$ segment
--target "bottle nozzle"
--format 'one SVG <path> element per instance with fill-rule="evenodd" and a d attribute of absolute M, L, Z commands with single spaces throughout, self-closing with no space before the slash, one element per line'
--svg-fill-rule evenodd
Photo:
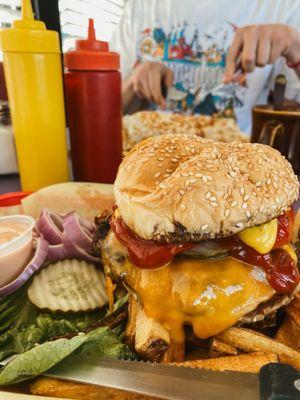
<path fill-rule="evenodd" d="M 90 18 L 89 20 L 88 33 L 88 40 L 91 41 L 95 41 L 96 39 L 96 37 L 94 25 L 94 20 Z"/>
<path fill-rule="evenodd" d="M 32 8 L 31 1 L 29 0 L 22 0 L 22 19 L 25 20 L 34 20 L 34 16 Z"/>

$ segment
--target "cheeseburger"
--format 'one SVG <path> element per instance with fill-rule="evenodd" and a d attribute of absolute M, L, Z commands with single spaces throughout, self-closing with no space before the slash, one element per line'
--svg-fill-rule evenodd
<path fill-rule="evenodd" d="M 296 254 L 290 241 L 294 215 L 291 206 L 298 196 L 299 184 L 290 165 L 277 151 L 263 144 L 213 142 L 195 136 L 171 134 L 150 138 L 134 147 L 121 163 L 115 184 L 115 194 L 116 206 L 105 226 L 102 221 L 99 240 L 103 263 L 107 275 L 114 281 L 121 281 L 131 295 L 127 333 L 128 341 L 146 358 L 160 360 L 176 361 L 182 359 L 187 325 L 198 339 L 206 339 L 214 336 L 231 326 L 255 323 L 266 318 L 291 300 L 299 280 Z"/>

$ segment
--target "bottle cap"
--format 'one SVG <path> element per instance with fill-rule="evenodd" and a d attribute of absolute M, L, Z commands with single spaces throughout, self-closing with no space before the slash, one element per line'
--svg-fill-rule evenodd
<path fill-rule="evenodd" d="M 60 53 L 59 37 L 57 32 L 49 30 L 47 30 L 45 24 L 41 21 L 35 20 L 34 17 L 30 0 L 22 0 L 22 19 L 14 21 L 11 28 L 0 30 L 0 49 L 4 52 L 16 52 L 39 53 Z"/>
<path fill-rule="evenodd" d="M 98 40 L 96 38 L 93 19 L 89 19 L 88 35 L 87 39 L 76 41 L 76 48 L 66 53 L 64 57 L 65 65 L 68 69 L 77 70 L 118 70 L 120 66 L 119 56 L 117 53 L 109 51 L 109 46 L 107 42 Z"/>

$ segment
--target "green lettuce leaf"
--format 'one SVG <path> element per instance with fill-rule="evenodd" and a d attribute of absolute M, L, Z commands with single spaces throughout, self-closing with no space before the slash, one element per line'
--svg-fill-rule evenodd
<path fill-rule="evenodd" d="M 17 383 L 38 376 L 57 364 L 61 361 L 75 352 L 77 355 L 88 356 L 92 355 L 100 358 L 104 357 L 119 358 L 128 358 L 133 359 L 136 357 L 125 344 L 121 343 L 115 334 L 106 327 L 102 327 L 90 332 L 86 334 L 80 334 L 70 339 L 60 339 L 42 344 L 34 347 L 28 351 L 16 357 L 8 364 L 0 370 L 0 385 L 8 385 Z"/>

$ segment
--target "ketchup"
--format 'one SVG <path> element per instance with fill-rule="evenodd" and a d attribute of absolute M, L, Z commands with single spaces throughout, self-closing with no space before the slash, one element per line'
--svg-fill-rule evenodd
<path fill-rule="evenodd" d="M 299 282 L 299 273 L 296 263 L 287 251 L 277 247 L 289 243 L 290 239 L 293 217 L 293 212 L 289 211 L 278 218 L 278 223 L 277 238 L 274 247 L 271 252 L 263 255 L 259 253 L 254 249 L 243 242 L 237 236 L 233 236 L 218 240 L 224 245 L 229 248 L 229 256 L 240 260 L 250 265 L 257 266 L 261 268 L 265 271 L 267 280 L 276 292 L 283 293 L 289 293 L 293 291 Z M 133 264 L 140 268 L 147 269 L 151 269 L 160 267 L 171 261 L 175 255 L 200 244 L 188 243 L 179 245 L 175 244 L 158 243 L 152 240 L 145 240 L 140 238 L 131 230 L 126 225 L 120 216 L 110 221 L 111 228 L 120 242 L 127 248 L 129 258 Z"/>
<path fill-rule="evenodd" d="M 295 215 L 293 210 L 291 207 L 291 209 L 287 211 L 281 215 L 277 218 L 278 222 L 277 234 L 276 241 L 273 247 L 273 249 L 278 248 L 290 242 L 292 234 L 292 228 L 294 220 Z"/>
<path fill-rule="evenodd" d="M 174 244 L 159 243 L 151 240 L 145 240 L 140 238 L 131 230 L 125 224 L 121 217 L 119 217 L 110 221 L 111 228 L 120 242 L 127 248 L 129 258 L 138 268 L 151 269 L 160 267 L 170 262 L 175 255 L 185 250 L 192 248 L 195 245 L 190 243 L 178 245 Z"/>
<path fill-rule="evenodd" d="M 252 248 L 238 240 L 230 251 L 230 255 L 233 257 L 251 265 L 260 267 L 265 271 L 267 280 L 276 292 L 283 293 L 288 293 L 293 291 L 299 282 L 299 272 L 295 262 L 290 255 L 290 254 L 283 249 L 279 248 L 272 251 L 266 254 L 262 255 Z"/>
<path fill-rule="evenodd" d="M 70 131 L 71 153 L 74 177 L 78 181 L 113 183 L 120 163 L 122 159 L 122 131 L 121 77 L 119 70 L 119 54 L 109 51 L 108 43 L 96 40 L 92 18 L 89 22 L 89 34 L 87 40 L 77 40 L 76 49 L 65 54 L 65 63 L 67 70 L 65 74 L 66 104 Z"/>

